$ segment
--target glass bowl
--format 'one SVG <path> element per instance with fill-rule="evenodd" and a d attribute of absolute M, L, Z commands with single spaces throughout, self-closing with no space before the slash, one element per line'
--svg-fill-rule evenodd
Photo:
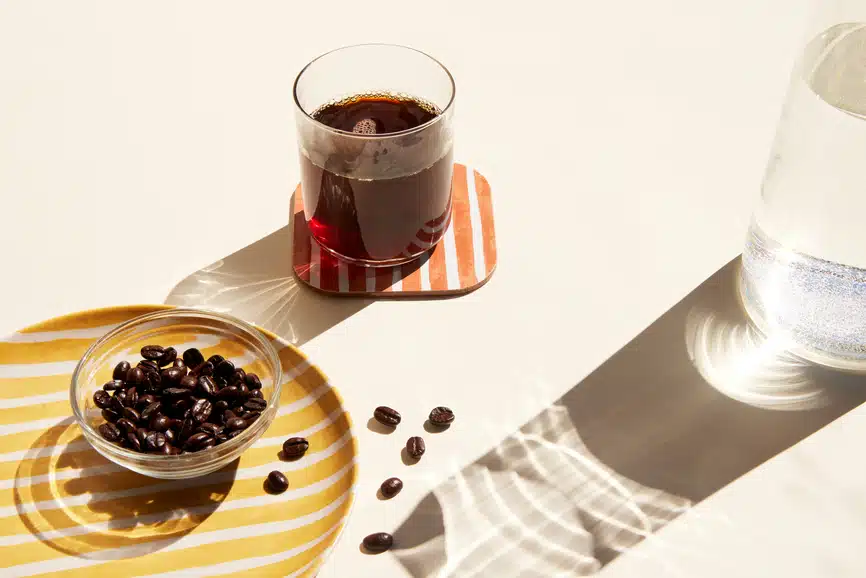
<path fill-rule="evenodd" d="M 251 325 L 228 315 L 192 309 L 169 309 L 139 316 L 117 327 L 94 343 L 80 360 L 72 376 L 70 396 L 74 416 L 85 437 L 95 450 L 110 461 L 141 474 L 161 479 L 181 479 L 197 477 L 216 471 L 236 459 L 267 430 L 278 410 L 282 378 L 281 365 L 277 352 L 269 339 Z M 112 378 L 113 369 L 118 362 L 126 359 L 134 366 L 141 358 L 140 347 L 150 344 L 175 346 L 179 356 L 189 347 L 198 347 L 206 358 L 217 353 L 233 361 L 236 366 L 259 375 L 262 382 L 262 392 L 268 404 L 261 416 L 239 435 L 219 445 L 197 452 L 174 455 L 159 455 L 134 452 L 104 439 L 96 428 L 105 421 L 93 400 L 93 394 Z"/>

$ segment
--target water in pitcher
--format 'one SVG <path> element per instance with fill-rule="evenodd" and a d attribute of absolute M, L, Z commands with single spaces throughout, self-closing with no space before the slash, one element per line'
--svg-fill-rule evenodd
<path fill-rule="evenodd" d="M 866 369 L 866 23 L 843 23 L 830 28 L 809 42 L 794 74 L 755 215 L 743 255 L 743 274 L 741 287 L 745 307 L 761 327 L 783 333 L 804 356 L 824 364 L 859 370 Z"/>

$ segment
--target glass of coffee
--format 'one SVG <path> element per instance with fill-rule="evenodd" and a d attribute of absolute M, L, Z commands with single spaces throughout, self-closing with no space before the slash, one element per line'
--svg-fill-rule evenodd
<path fill-rule="evenodd" d="M 341 260 L 365 266 L 387 266 L 411 261 L 433 248 L 443 237 L 451 218 L 454 80 L 447 69 L 432 57 L 413 49 L 396 45 L 366 44 L 337 49 L 313 60 L 299 73 L 294 86 L 305 218 L 312 237 L 322 248 Z"/>

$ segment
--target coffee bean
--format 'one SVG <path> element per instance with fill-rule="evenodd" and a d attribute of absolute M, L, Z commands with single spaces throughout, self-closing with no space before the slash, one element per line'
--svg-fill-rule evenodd
<path fill-rule="evenodd" d="M 93 401 L 96 406 L 101 409 L 106 409 L 109 405 L 111 397 L 106 391 L 102 390 L 97 390 L 93 395 Z"/>
<path fill-rule="evenodd" d="M 164 432 L 164 434 L 167 445 L 172 444 L 174 444 L 177 438 L 177 436 L 174 430 L 170 429 L 169 429 Z"/>
<path fill-rule="evenodd" d="M 386 406 L 380 406 L 375 409 L 374 414 L 375 419 L 384 425 L 394 427 L 401 422 L 401 417 L 400 413 L 393 409 Z"/>
<path fill-rule="evenodd" d="M 150 391 L 155 392 L 159 392 L 164 386 L 160 372 L 148 368 L 144 370 L 145 378 L 145 384 Z"/>
<path fill-rule="evenodd" d="M 432 410 L 429 415 L 429 421 L 433 424 L 439 426 L 443 426 L 451 424 L 454 420 L 455 416 L 450 408 L 443 406 L 439 406 Z"/>
<path fill-rule="evenodd" d="M 380 489 L 383 496 L 387 498 L 391 498 L 401 491 L 403 487 L 403 483 L 402 480 L 396 477 L 391 477 L 386 480 L 381 484 Z"/>
<path fill-rule="evenodd" d="M 211 436 L 218 437 L 222 433 L 224 428 L 216 424 L 209 422 L 205 422 L 207 423 L 203 423 L 199 426 L 197 431 L 206 433 Z"/>
<path fill-rule="evenodd" d="M 174 367 L 169 367 L 161 371 L 161 381 L 164 387 L 176 387 L 177 385 L 184 376 L 182 370 Z"/>
<path fill-rule="evenodd" d="M 123 380 L 125 379 L 130 368 L 130 363 L 127 361 L 121 361 L 114 368 L 112 376 L 113 380 Z"/>
<path fill-rule="evenodd" d="M 250 391 L 248 387 L 243 382 L 239 382 L 234 386 L 238 388 L 238 399 L 248 399 Z"/>
<path fill-rule="evenodd" d="M 177 358 L 177 350 L 173 347 L 167 347 L 164 351 L 161 357 L 157 360 L 160 367 L 164 367 L 173 363 Z"/>
<path fill-rule="evenodd" d="M 258 375 L 254 373 L 247 373 L 244 378 L 244 382 L 250 390 L 259 390 L 263 387 L 260 379 Z"/>
<path fill-rule="evenodd" d="M 214 379 L 210 376 L 200 376 L 197 380 L 196 390 L 199 395 L 206 396 L 213 396 L 217 393 L 217 388 Z"/>
<path fill-rule="evenodd" d="M 185 350 L 182 356 L 182 358 L 186 365 L 190 368 L 195 368 L 199 366 L 205 362 L 204 358 L 200 351 L 196 348 L 190 348 Z"/>
<path fill-rule="evenodd" d="M 136 451 L 141 452 L 142 450 L 142 446 L 141 442 L 138 438 L 135 433 L 128 433 L 126 438 L 131 448 Z"/>
<path fill-rule="evenodd" d="M 206 375 L 212 375 L 214 371 L 214 366 L 211 362 L 206 362 L 196 367 L 196 368 L 192 373 L 197 376 Z"/>
<path fill-rule="evenodd" d="M 250 398 L 264 399 L 264 395 L 261 389 L 250 390 Z"/>
<path fill-rule="evenodd" d="M 182 388 L 171 387 L 169 388 L 165 388 L 162 392 L 164 397 L 171 399 L 178 399 L 188 397 L 191 393 L 188 389 Z"/>
<path fill-rule="evenodd" d="M 143 371 L 148 372 L 159 372 L 160 370 L 158 363 L 154 360 L 144 359 L 139 362 L 138 365 Z"/>
<path fill-rule="evenodd" d="M 116 402 L 120 404 L 120 407 L 125 407 L 127 398 L 127 393 L 123 390 L 117 390 L 114 394 L 113 398 L 113 402 Z M 121 411 L 123 410 L 118 410 Z"/>
<path fill-rule="evenodd" d="M 225 360 L 225 358 L 219 354 L 215 354 L 208 358 L 207 362 L 212 364 L 215 367 Z"/>
<path fill-rule="evenodd" d="M 144 444 L 146 440 L 147 434 L 149 433 L 148 429 L 143 427 L 139 427 L 138 429 L 137 427 L 135 434 L 136 436 L 142 444 Z"/>
<path fill-rule="evenodd" d="M 145 395 L 140 395 L 137 404 L 138 408 L 144 410 L 142 409 L 146 407 L 155 401 L 157 401 L 153 395 L 149 394 L 143 394 Z"/>
<path fill-rule="evenodd" d="M 196 422 L 201 423 L 206 422 L 212 413 L 212 403 L 207 399 L 200 399 L 194 403 L 191 409 L 191 415 Z"/>
<path fill-rule="evenodd" d="M 244 430 L 235 430 L 237 431 L 232 431 L 227 434 L 228 439 L 231 439 L 243 433 Z"/>
<path fill-rule="evenodd" d="M 142 385 L 145 381 L 145 374 L 141 367 L 134 367 L 129 370 L 126 377 L 126 382 L 131 385 Z"/>
<path fill-rule="evenodd" d="M 102 389 L 107 392 L 113 391 L 120 390 L 124 387 L 124 381 L 120 380 L 113 380 L 106 383 L 102 386 Z"/>
<path fill-rule="evenodd" d="M 168 430 L 172 423 L 172 419 L 161 414 L 157 414 L 152 417 L 149 423 L 151 428 L 152 429 L 158 432 L 164 432 Z"/>
<path fill-rule="evenodd" d="M 140 350 L 141 355 L 144 359 L 157 361 L 164 355 L 165 350 L 162 346 L 156 345 L 146 345 Z"/>
<path fill-rule="evenodd" d="M 177 455 L 182 453 L 182 451 L 177 447 L 167 442 L 164 450 L 163 453 L 167 455 Z"/>
<path fill-rule="evenodd" d="M 116 442 L 121 439 L 121 432 L 119 428 L 112 423 L 104 423 L 99 426 L 98 430 L 101 436 L 108 441 L 112 442 Z"/>
<path fill-rule="evenodd" d="M 278 471 L 274 470 L 268 474 L 267 481 L 269 488 L 272 492 L 281 493 L 287 490 L 289 485 L 288 481 L 285 475 Z"/>
<path fill-rule="evenodd" d="M 194 432 L 196 428 L 196 425 L 192 418 L 185 418 L 178 432 L 178 441 L 186 441 Z"/>
<path fill-rule="evenodd" d="M 285 440 L 282 446 L 284 456 L 288 458 L 297 458 L 303 456 L 309 447 L 309 443 L 305 438 L 299 437 L 293 437 Z"/>
<path fill-rule="evenodd" d="M 141 411 L 140 416 L 142 420 L 149 421 L 154 413 L 160 409 L 161 405 L 161 401 L 154 401 L 147 406 Z"/>
<path fill-rule="evenodd" d="M 122 413 L 122 416 L 128 419 L 134 423 L 137 423 L 140 419 L 139 413 L 135 410 L 129 407 L 125 407 Z"/>
<path fill-rule="evenodd" d="M 377 553 L 389 550 L 393 544 L 393 536 L 385 532 L 379 532 L 377 533 L 371 534 L 363 539 L 363 545 L 368 551 Z"/>
<path fill-rule="evenodd" d="M 214 439 L 206 433 L 202 432 L 198 432 L 193 434 L 186 440 L 185 447 L 191 448 L 197 448 L 205 442 L 205 440 Z"/>
<path fill-rule="evenodd" d="M 222 360 L 219 364 L 215 364 L 214 375 L 223 379 L 227 379 L 234 374 L 235 370 L 235 366 L 231 361 L 227 360 Z"/>
<path fill-rule="evenodd" d="M 236 431 L 245 429 L 248 426 L 244 418 L 236 417 L 231 419 L 226 422 L 226 427 L 231 431 Z"/>
<path fill-rule="evenodd" d="M 178 386 L 186 389 L 193 390 L 197 387 L 198 379 L 192 375 L 185 375 L 179 380 Z"/>
<path fill-rule="evenodd" d="M 222 419 L 223 423 L 227 423 L 230 419 L 237 417 L 237 416 L 233 410 L 229 409 L 223 412 Z"/>
<path fill-rule="evenodd" d="M 147 434 L 145 440 L 145 444 L 148 451 L 161 451 L 166 443 L 166 438 L 164 434 L 160 432 L 152 431 Z"/>
<path fill-rule="evenodd" d="M 124 434 L 134 433 L 136 429 L 135 423 L 130 420 L 126 418 L 119 418 L 116 424 Z"/>
<path fill-rule="evenodd" d="M 183 359 L 179 358 L 176 358 L 173 363 L 172 366 L 179 369 L 183 371 L 184 375 L 186 375 L 188 371 L 187 365 L 186 364 Z"/>
<path fill-rule="evenodd" d="M 217 394 L 217 398 L 228 401 L 232 400 L 238 397 L 239 391 L 236 386 L 228 386 L 221 389 Z"/>
<path fill-rule="evenodd" d="M 251 411 L 258 411 L 260 412 L 266 409 L 268 404 L 265 400 L 257 398 L 249 398 L 244 403 L 244 407 Z"/>
<path fill-rule="evenodd" d="M 426 449 L 424 440 L 420 436 L 411 437 L 407 440 L 406 449 L 408 454 L 413 458 L 417 460 L 424 455 Z"/>
<path fill-rule="evenodd" d="M 173 415 L 178 416 L 185 417 L 187 412 L 191 407 L 192 403 L 189 398 L 175 400 L 170 402 L 170 411 Z"/>
<path fill-rule="evenodd" d="M 213 413 L 217 415 L 222 416 L 229 407 L 228 402 L 224 400 L 220 400 L 216 402 L 215 401 L 213 409 Z"/>
<path fill-rule="evenodd" d="M 246 382 L 245 381 L 246 372 L 241 368 L 236 368 L 232 376 L 230 377 L 229 382 L 233 384 Z"/>
<path fill-rule="evenodd" d="M 118 415 L 122 414 L 125 407 L 122 400 L 123 400 L 125 396 L 118 397 L 118 394 L 109 401 L 108 408 L 109 409 Z"/>

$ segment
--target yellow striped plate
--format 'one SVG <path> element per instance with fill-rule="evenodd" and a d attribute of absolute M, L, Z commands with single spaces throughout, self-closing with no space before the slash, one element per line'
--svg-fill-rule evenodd
<path fill-rule="evenodd" d="M 285 378 L 278 416 L 265 434 L 237 462 L 211 475 L 191 480 L 169 481 L 145 477 L 114 465 L 89 447 L 70 414 L 69 384 L 74 365 L 90 344 L 117 324 L 165 306 L 138 306 L 87 311 L 53 319 L 0 339 L 0 577 L 35 576 L 93 577 L 102 576 L 314 576 L 336 541 L 349 514 L 354 496 L 357 448 L 350 420 L 340 397 L 323 374 L 294 347 L 265 331 L 278 345 Z M 309 438 L 311 450 L 297 462 L 281 462 L 277 457 L 283 440 L 293 434 Z M 268 495 L 263 488 L 263 480 L 274 468 L 286 473 L 291 489 L 280 495 Z"/>

